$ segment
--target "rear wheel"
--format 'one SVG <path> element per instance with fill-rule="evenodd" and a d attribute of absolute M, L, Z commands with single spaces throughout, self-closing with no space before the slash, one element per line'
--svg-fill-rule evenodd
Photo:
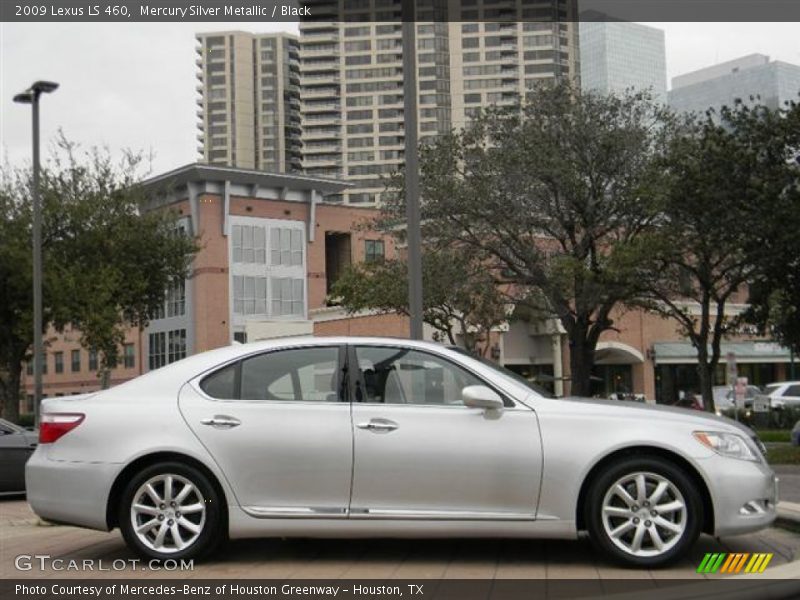
<path fill-rule="evenodd" d="M 219 495 L 207 477 L 196 468 L 177 462 L 165 462 L 146 467 L 132 478 L 123 492 L 119 510 L 119 523 L 124 538 L 129 547 L 150 558 L 163 559 L 200 558 L 215 548 L 225 534 L 221 530 L 221 511 Z"/>
<path fill-rule="evenodd" d="M 614 560 L 628 565 L 654 567 L 665 565 L 684 555 L 699 536 L 702 519 L 702 502 L 689 477 L 677 465 L 658 457 L 625 458 L 613 465 L 591 483 L 587 497 L 586 521 L 591 539 L 595 545 Z"/>

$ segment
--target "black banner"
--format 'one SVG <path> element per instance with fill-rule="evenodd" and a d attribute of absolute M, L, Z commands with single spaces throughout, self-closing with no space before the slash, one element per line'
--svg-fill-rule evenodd
<path fill-rule="evenodd" d="M 780 580 L 756 577 L 707 580 L 646 579 L 506 580 L 502 579 L 448 580 L 425 579 L 413 580 L 271 580 L 255 579 L 219 580 L 163 579 L 155 580 L 105 579 L 62 579 L 0 580 L 0 597 L 9 600 L 86 600 L 92 598 L 104 600 L 196 600 L 206 598 L 216 600 L 344 600 L 386 598 L 400 598 L 418 600 L 530 600 L 550 598 L 599 598 L 625 600 L 644 598 L 651 600 L 678 600 L 699 599 L 724 594 L 726 600 L 797 599 L 800 595 L 800 580 Z"/>
<path fill-rule="evenodd" d="M 387 22 L 407 20 L 428 21 L 550 21 L 615 20 L 650 22 L 800 22 L 800 3 L 796 0 L 524 0 L 520 2 L 480 0 L 418 0 L 413 11 L 401 0 L 376 0 L 372 2 L 358 0 L 158 0 L 0 0 L 0 22 L 212 22 L 216 21 L 269 22 L 321 21 L 348 22 Z"/>

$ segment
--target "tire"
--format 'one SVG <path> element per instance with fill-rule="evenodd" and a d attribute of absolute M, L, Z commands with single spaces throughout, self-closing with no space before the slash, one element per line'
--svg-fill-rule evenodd
<path fill-rule="evenodd" d="M 163 462 L 146 467 L 136 474 L 125 487 L 121 497 L 118 519 L 123 537 L 128 546 L 139 554 L 151 559 L 190 559 L 201 558 L 212 552 L 225 537 L 220 496 L 206 475 L 196 468 L 179 462 Z M 169 480 L 172 488 L 171 495 L 166 492 Z"/>
<path fill-rule="evenodd" d="M 703 517 L 703 504 L 694 484 L 684 470 L 667 460 L 656 456 L 625 457 L 607 467 L 590 485 L 585 506 L 585 520 L 592 544 L 614 561 L 625 565 L 650 568 L 664 566 L 684 556 L 699 536 Z M 643 480 L 645 495 L 637 492 Z"/>

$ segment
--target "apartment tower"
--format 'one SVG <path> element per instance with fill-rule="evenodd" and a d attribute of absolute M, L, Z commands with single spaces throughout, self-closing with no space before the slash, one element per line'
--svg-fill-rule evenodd
<path fill-rule="evenodd" d="M 300 22 L 300 34 L 303 167 L 307 175 L 343 178 L 354 185 L 342 199 L 349 204 L 370 204 L 378 202 L 385 187 L 385 178 L 400 168 L 404 159 L 403 69 L 402 28 L 397 12 L 400 3 L 387 0 L 379 3 L 330 1 L 314 3 L 317 20 Z M 508 0 L 501 2 L 477 2 L 463 8 L 459 2 L 428 3 L 438 11 L 435 21 L 424 21 L 426 15 L 418 12 L 417 33 L 417 77 L 419 140 L 424 141 L 465 125 L 482 107 L 515 103 L 539 82 L 564 77 L 578 80 L 579 68 L 575 2 L 540 0 Z M 385 15 L 396 20 L 381 22 L 381 9 Z M 450 11 L 449 20 L 442 18 L 444 11 Z M 331 18 L 324 17 L 327 8 Z"/>
<path fill-rule="evenodd" d="M 198 120 L 198 152 L 200 161 L 209 164 L 275 172 L 299 172 L 301 167 L 299 80 L 299 43 L 297 37 L 287 33 L 263 34 L 232 31 L 197 34 L 197 38 Z"/>

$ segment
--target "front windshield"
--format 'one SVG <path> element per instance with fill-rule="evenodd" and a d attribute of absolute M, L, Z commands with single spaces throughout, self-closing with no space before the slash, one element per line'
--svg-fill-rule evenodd
<path fill-rule="evenodd" d="M 556 398 L 551 392 L 544 388 L 513 371 L 502 366 L 486 358 L 470 352 L 463 348 L 455 346 L 449 346 L 450 349 L 476 360 L 505 376 L 525 386 L 540 395 L 546 398 Z"/>

